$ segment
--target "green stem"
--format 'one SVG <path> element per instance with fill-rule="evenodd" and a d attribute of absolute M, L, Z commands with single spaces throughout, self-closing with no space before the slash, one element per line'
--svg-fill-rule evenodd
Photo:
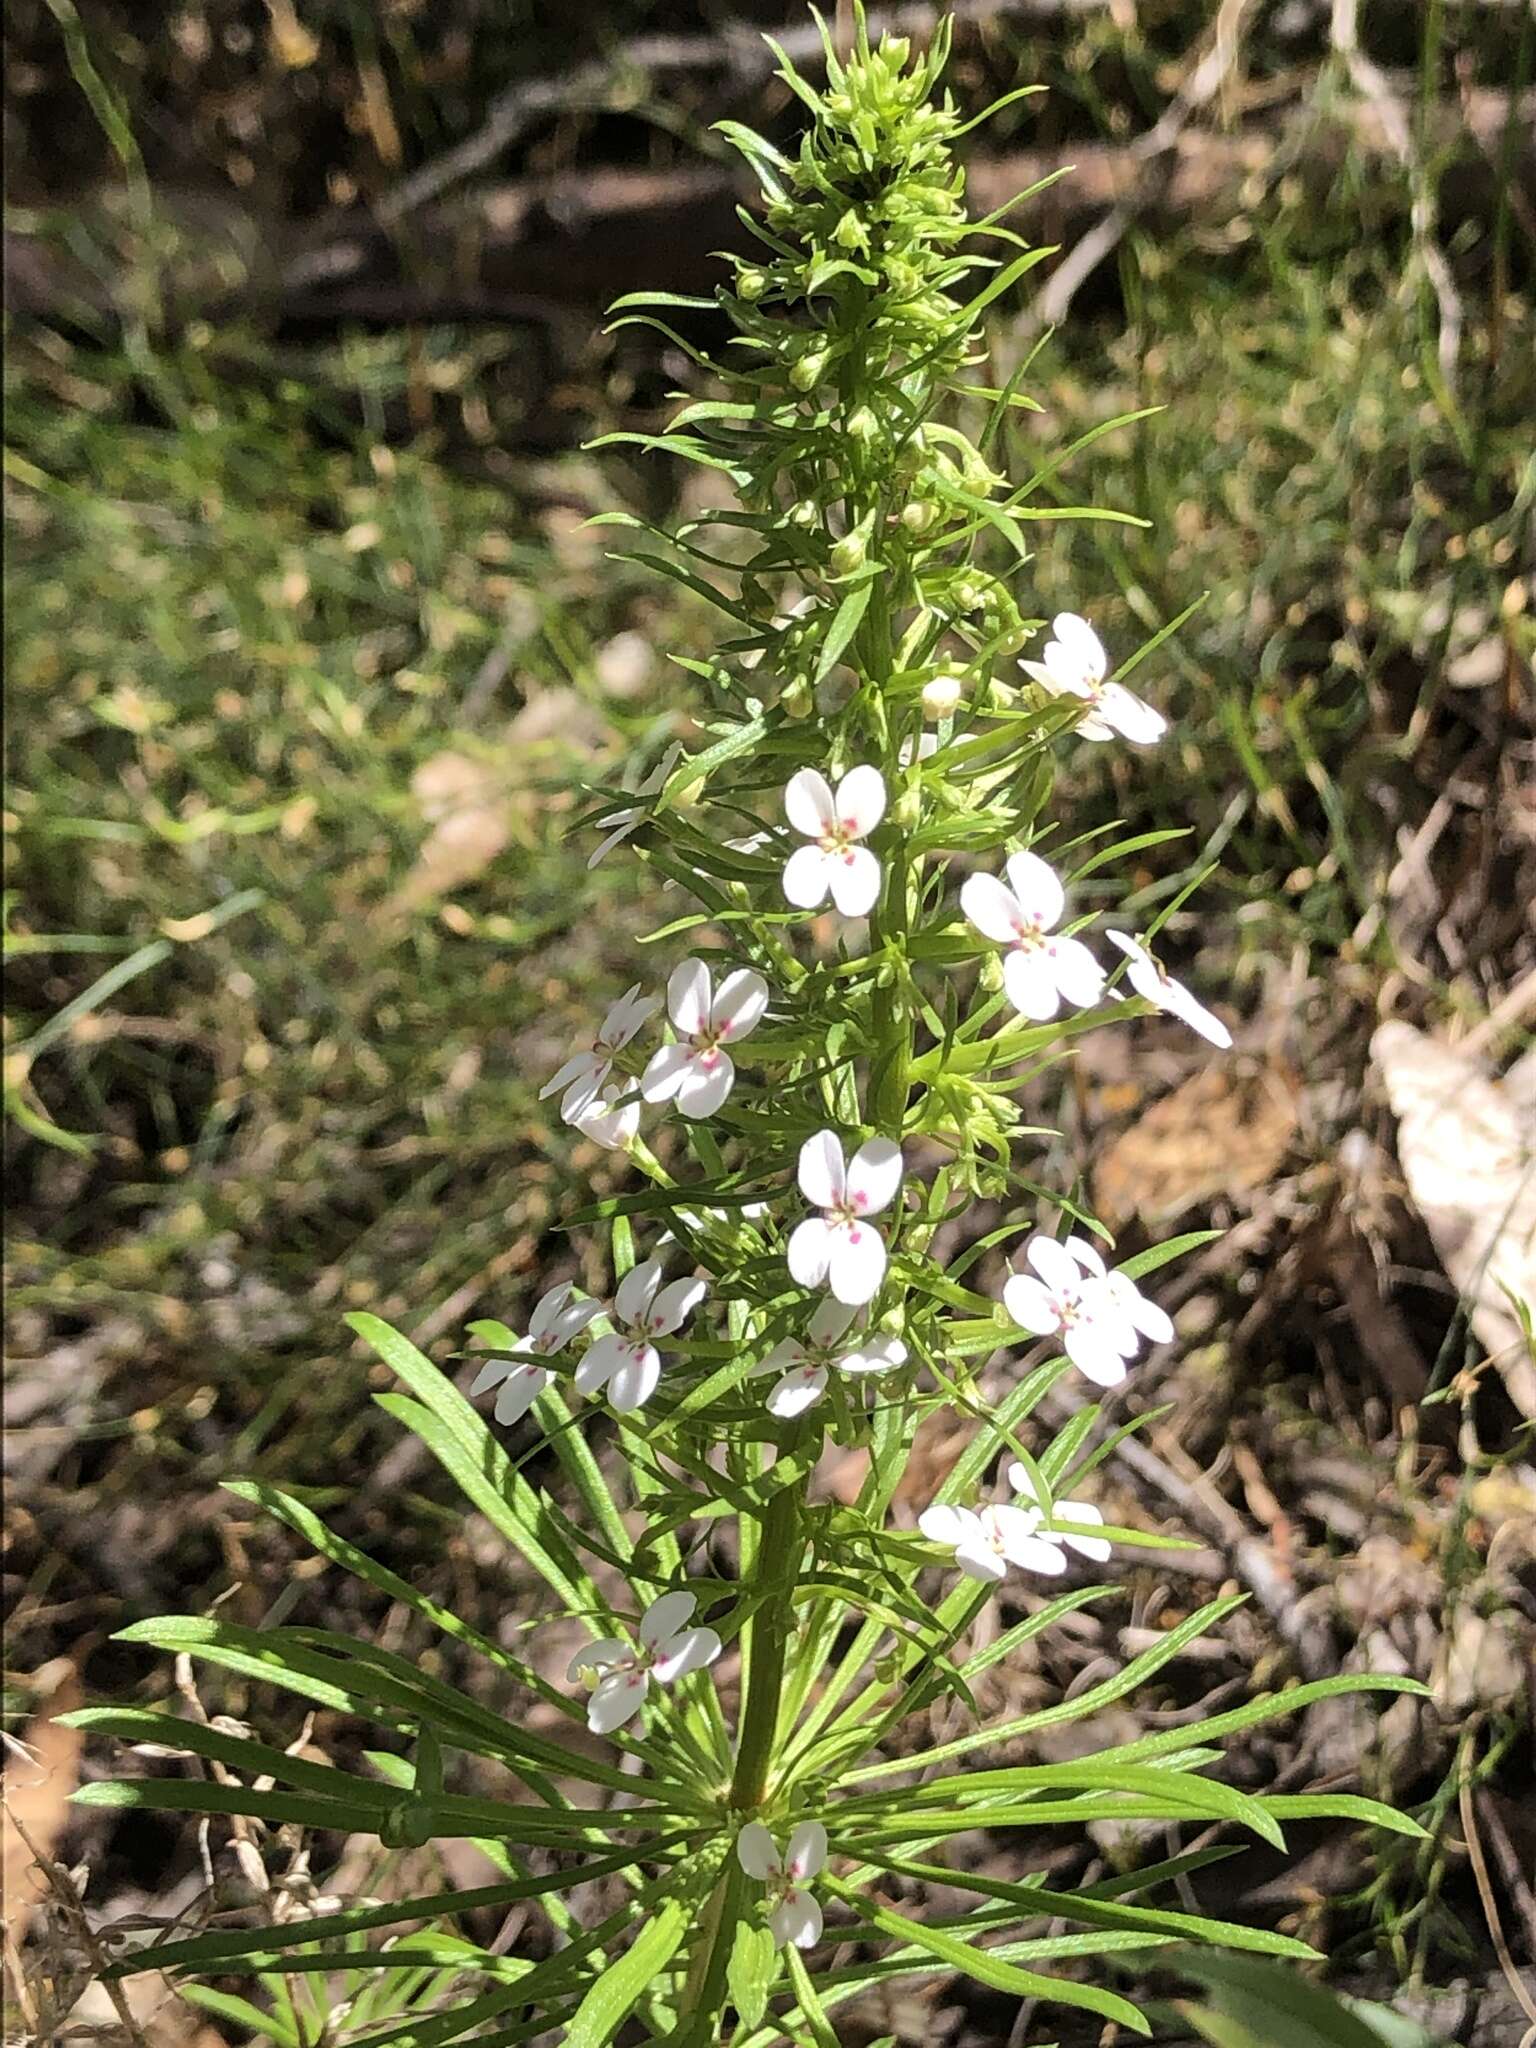
<path fill-rule="evenodd" d="M 744 1696 L 730 1804 L 739 1811 L 761 1806 L 767 1786 L 778 1721 L 792 1608 L 801 1488 L 788 1487 L 774 1497 L 760 1523 L 756 1557 L 756 1574 L 773 1589 L 750 1621 Z"/>

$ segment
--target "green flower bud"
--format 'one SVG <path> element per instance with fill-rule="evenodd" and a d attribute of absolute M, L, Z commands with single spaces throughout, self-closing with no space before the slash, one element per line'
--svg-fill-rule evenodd
<path fill-rule="evenodd" d="M 833 241 L 841 248 L 851 251 L 865 251 L 870 244 L 867 229 L 854 211 L 851 209 L 844 213 L 833 233 Z"/>
<path fill-rule="evenodd" d="M 789 718 L 799 721 L 809 718 L 816 708 L 810 684 L 805 676 L 798 676 L 791 681 L 780 697 L 780 707 Z"/>
<path fill-rule="evenodd" d="M 930 499 L 916 498 L 911 500 L 903 507 L 900 517 L 903 527 L 914 535 L 921 535 L 930 531 L 940 516 L 940 507 Z"/>
<path fill-rule="evenodd" d="M 797 501 L 786 514 L 786 520 L 789 525 L 801 530 L 812 529 L 819 521 L 822 515 L 819 508 L 811 499 Z"/>
<path fill-rule="evenodd" d="M 737 294 L 748 303 L 755 303 L 762 298 L 768 287 L 769 279 L 763 271 L 749 267 L 738 272 L 736 283 Z"/>
<path fill-rule="evenodd" d="M 808 393 L 820 382 L 826 369 L 828 357 L 826 349 L 813 349 L 793 364 L 789 372 L 789 383 L 799 392 Z"/>
<path fill-rule="evenodd" d="M 891 807 L 892 820 L 901 830 L 909 832 L 915 829 L 921 821 L 922 807 L 921 791 L 915 785 L 904 790 Z"/>
<path fill-rule="evenodd" d="M 879 431 L 879 423 L 873 411 L 868 406 L 861 406 L 847 419 L 846 430 L 850 438 L 866 446 L 875 439 Z"/>
<path fill-rule="evenodd" d="M 833 574 L 840 578 L 850 576 L 863 566 L 867 558 L 868 520 L 838 540 L 830 552 L 830 562 Z"/>

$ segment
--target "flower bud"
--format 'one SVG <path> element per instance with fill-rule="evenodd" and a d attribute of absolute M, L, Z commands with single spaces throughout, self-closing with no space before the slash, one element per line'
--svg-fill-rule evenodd
<path fill-rule="evenodd" d="M 851 209 L 844 213 L 833 232 L 832 240 L 841 248 L 851 251 L 862 251 L 868 249 L 868 234 L 864 225 L 855 212 Z"/>
<path fill-rule="evenodd" d="M 802 530 L 809 530 L 817 524 L 821 516 L 819 509 L 813 500 L 805 499 L 794 504 L 786 514 L 786 522 L 793 527 Z"/>
<path fill-rule="evenodd" d="M 850 438 L 863 445 L 869 444 L 878 434 L 878 422 L 873 411 L 868 406 L 859 406 L 846 422 L 846 430 Z"/>
<path fill-rule="evenodd" d="M 911 534 L 919 536 L 931 530 L 940 515 L 940 507 L 930 499 L 917 498 L 909 501 L 903 508 L 900 516 L 903 527 Z"/>
<path fill-rule="evenodd" d="M 894 824 L 902 831 L 911 832 L 921 823 L 922 807 L 921 791 L 914 786 L 904 789 L 891 808 L 891 816 Z"/>
<path fill-rule="evenodd" d="M 835 543 L 830 552 L 830 563 L 833 575 L 840 578 L 850 576 L 863 566 L 867 557 L 867 522 L 862 522 L 860 526 L 844 536 Z"/>
<path fill-rule="evenodd" d="M 795 390 L 807 394 L 821 381 L 827 365 L 827 351 L 823 349 L 814 349 L 793 364 L 789 372 L 789 382 Z"/>
<path fill-rule="evenodd" d="M 805 676 L 797 676 L 786 687 L 779 700 L 780 707 L 788 718 L 800 721 L 811 716 L 815 708 L 811 687 Z"/>
<path fill-rule="evenodd" d="M 768 287 L 769 280 L 763 271 L 753 268 L 746 268 L 739 271 L 736 280 L 736 289 L 738 296 L 748 303 L 755 303 L 762 298 Z"/>
<path fill-rule="evenodd" d="M 925 719 L 935 722 L 951 716 L 961 702 L 964 692 L 964 682 L 961 677 L 951 674 L 942 674 L 931 679 L 921 691 L 921 704 Z"/>

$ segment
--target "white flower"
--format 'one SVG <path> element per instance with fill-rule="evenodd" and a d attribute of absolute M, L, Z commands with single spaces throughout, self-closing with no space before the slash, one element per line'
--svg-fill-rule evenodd
<path fill-rule="evenodd" d="M 1137 1348 L 1136 1328 L 1106 1275 L 1101 1257 L 1087 1241 L 1074 1237 L 1062 1244 L 1038 1235 L 1027 1246 L 1026 1256 L 1035 1276 L 1013 1272 L 1004 1287 L 1004 1307 L 1015 1322 L 1034 1335 L 1060 1335 L 1066 1356 L 1094 1383 L 1107 1388 L 1121 1384 Z"/>
<path fill-rule="evenodd" d="M 1078 614 L 1062 613 L 1052 619 L 1053 638 L 1045 644 L 1042 661 L 1021 660 L 1020 667 L 1048 694 L 1082 699 L 1089 707 L 1075 728 L 1082 737 L 1099 742 L 1117 734 L 1136 745 L 1154 744 L 1168 728 L 1164 717 L 1120 684 L 1105 681 L 1108 665 L 1106 653 L 1093 629 Z"/>
<path fill-rule="evenodd" d="M 855 767 L 840 780 L 835 796 L 826 779 L 815 769 L 801 769 L 790 779 L 785 791 L 785 812 L 793 829 L 810 843 L 799 848 L 784 866 L 783 885 L 787 900 L 797 908 L 810 909 L 822 904 L 829 892 L 839 912 L 847 917 L 863 917 L 873 908 L 880 890 L 881 865 L 868 848 L 858 844 L 879 824 L 886 807 L 886 788 L 880 772 L 872 766 Z"/>
<path fill-rule="evenodd" d="M 520 1421 L 551 1382 L 552 1375 L 543 1367 L 527 1362 L 499 1357 L 487 1361 L 468 1390 L 471 1399 L 499 1385 L 501 1390 L 494 1405 L 495 1420 L 506 1425 Z M 573 1286 L 566 1282 L 546 1292 L 535 1307 L 523 1347 L 549 1357 L 559 1352 L 600 1312 L 601 1304 L 590 1300 L 572 1301 Z"/>
<path fill-rule="evenodd" d="M 540 1089 L 541 1100 L 564 1088 L 560 1113 L 567 1123 L 578 1124 L 582 1114 L 597 1099 L 612 1070 L 616 1054 L 626 1046 L 660 1006 L 659 997 L 641 995 L 641 984 L 636 983 L 610 1007 L 590 1047 L 578 1047 Z"/>
<path fill-rule="evenodd" d="M 674 970 L 667 984 L 667 1006 L 679 1042 L 658 1049 L 647 1065 L 640 1086 L 645 1101 L 655 1104 L 675 1099 L 682 1114 L 694 1119 L 714 1114 L 726 1100 L 734 1083 L 734 1064 L 724 1045 L 745 1039 L 761 1021 L 768 1003 L 768 985 L 753 970 L 739 969 L 727 974 L 716 990 L 705 962 L 691 957 Z"/>
<path fill-rule="evenodd" d="M 628 838 L 646 815 L 646 806 L 636 805 L 611 813 L 607 821 L 609 829 L 587 862 L 589 871 L 595 868 L 609 851 Z M 667 782 L 683 753 L 681 744 L 672 743 L 652 771 L 638 784 L 634 793 L 638 796 L 648 797 L 657 793 Z"/>
<path fill-rule="evenodd" d="M 1066 906 L 1062 884 L 1046 862 L 1031 852 L 1019 852 L 1005 862 L 1011 888 L 991 875 L 974 874 L 963 884 L 960 901 L 966 917 L 984 936 L 1009 946 L 1003 965 L 1004 984 L 1010 1000 L 1022 1015 L 1040 1022 L 1054 1017 L 1062 999 L 1079 1008 L 1095 1004 L 1103 990 L 1105 975 L 1089 949 L 1076 939 L 1053 934 Z"/>
<path fill-rule="evenodd" d="M 627 1084 L 606 1083 L 571 1121 L 580 1132 L 605 1149 L 622 1150 L 630 1144 L 638 1132 L 640 1116 L 639 1099 L 623 1100 L 628 1091 Z"/>
<path fill-rule="evenodd" d="M 1103 1562 L 1111 1556 L 1111 1546 L 1106 1539 L 1057 1532 L 1043 1527 L 1039 1532 L 1040 1539 L 1056 1545 L 1062 1545 L 1095 1562 Z M 1019 1504 L 1025 1511 L 1038 1514 L 1043 1522 L 1047 1519 L 1027 1469 L 1022 1463 L 1014 1462 L 1008 1466 L 1007 1483 L 1013 1492 L 1022 1497 Z M 1103 1525 L 1103 1514 L 1092 1504 L 1067 1500 L 1056 1500 L 1050 1520 L 1059 1519 L 1078 1524 Z"/>
<path fill-rule="evenodd" d="M 767 1884 L 773 1903 L 769 1924 L 776 1947 L 792 1943 L 802 1949 L 813 1948 L 822 1936 L 823 1918 L 819 1903 L 810 1892 L 802 1888 L 803 1881 L 823 1869 L 827 1854 L 827 1835 L 822 1823 L 811 1821 L 800 1824 L 790 1836 L 782 1857 L 768 1829 L 757 1821 L 746 1824 L 737 1836 L 736 1849 L 739 1864 L 746 1874 Z"/>
<path fill-rule="evenodd" d="M 842 1343 L 856 1312 L 836 1300 L 826 1300 L 814 1311 L 803 1339 L 787 1338 L 775 1346 L 755 1368 L 757 1374 L 776 1372 L 782 1375 L 766 1397 L 769 1412 L 783 1421 L 799 1415 L 820 1401 L 832 1370 L 855 1375 L 887 1372 L 905 1362 L 907 1349 L 899 1339 L 882 1332 Z"/>
<path fill-rule="evenodd" d="M 708 1292 L 702 1278 L 683 1278 L 661 1287 L 661 1262 L 653 1258 L 636 1267 L 619 1283 L 611 1319 L 620 1327 L 595 1339 L 575 1375 L 575 1387 L 586 1396 L 606 1388 L 612 1409 L 622 1414 L 642 1408 L 656 1389 L 660 1375 L 660 1356 L 653 1340 L 679 1330 Z"/>
<path fill-rule="evenodd" d="M 806 1219 L 792 1233 L 787 1250 L 789 1271 L 799 1285 L 809 1288 L 828 1285 L 837 1301 L 854 1308 L 869 1302 L 879 1289 L 886 1267 L 886 1249 L 880 1234 L 866 1219 L 886 1208 L 896 1196 L 903 1172 L 900 1147 L 883 1136 L 866 1141 L 845 1165 L 843 1149 L 835 1133 L 825 1129 L 804 1141 L 799 1155 L 798 1176 L 801 1192 L 823 1214 Z"/>
<path fill-rule="evenodd" d="M 1130 961 L 1126 976 L 1135 991 L 1156 1008 L 1181 1020 L 1199 1035 L 1220 1049 L 1232 1046 L 1232 1036 L 1227 1027 L 1186 988 L 1170 976 L 1142 942 L 1122 932 L 1107 929 L 1106 936 Z"/>
<path fill-rule="evenodd" d="M 585 1669 L 600 1674 L 589 1704 L 588 1725 L 593 1733 L 608 1734 L 633 1717 L 644 1701 L 651 1681 L 665 1685 L 713 1663 L 721 1653 L 721 1639 L 712 1627 L 686 1627 L 696 1607 L 696 1597 L 688 1591 L 666 1593 L 647 1607 L 638 1625 L 638 1646 L 620 1637 L 600 1638 L 575 1653 L 567 1675 L 573 1684 Z"/>
<path fill-rule="evenodd" d="M 978 1511 L 937 1504 L 923 1511 L 918 1520 L 919 1531 L 931 1542 L 955 1549 L 955 1561 L 967 1575 L 986 1584 L 1003 1580 L 1008 1563 L 1048 1575 L 1058 1575 L 1066 1569 L 1066 1557 L 1058 1541 L 1038 1534 L 1043 1517 L 1038 1508 L 991 1504 Z"/>

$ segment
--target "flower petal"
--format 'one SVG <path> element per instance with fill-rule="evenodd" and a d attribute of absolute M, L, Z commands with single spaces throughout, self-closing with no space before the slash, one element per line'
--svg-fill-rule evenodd
<path fill-rule="evenodd" d="M 887 796 L 883 775 L 874 766 L 865 765 L 854 768 L 841 779 L 836 792 L 836 817 L 846 833 L 863 839 L 878 825 L 886 810 Z"/>
<path fill-rule="evenodd" d="M 906 1362 L 907 1348 L 901 1340 L 891 1335 L 881 1334 L 875 1336 L 863 1345 L 840 1356 L 836 1362 L 840 1371 L 854 1375 L 882 1373 L 893 1369 Z"/>
<path fill-rule="evenodd" d="M 1103 992 L 1106 976 L 1089 948 L 1074 937 L 1052 939 L 1049 954 L 1058 990 L 1067 1002 L 1078 1008 L 1087 1008 L 1098 1002 Z"/>
<path fill-rule="evenodd" d="M 849 1328 L 854 1319 L 855 1311 L 831 1298 L 818 1305 L 807 1326 L 806 1341 L 815 1349 L 824 1350 L 836 1344 Z"/>
<path fill-rule="evenodd" d="M 835 799 L 826 778 L 816 769 L 804 768 L 793 774 L 786 786 L 784 798 L 785 814 L 794 830 L 807 839 L 819 840 L 825 830 L 835 822 L 837 814 Z"/>
<path fill-rule="evenodd" d="M 738 1041 L 749 1035 L 761 1021 L 768 1005 L 769 989 L 764 977 L 749 969 L 738 969 L 727 975 L 716 992 L 710 1010 L 710 1027 L 717 1036 Z"/>
<path fill-rule="evenodd" d="M 1101 1562 L 1108 1560 L 1113 1552 L 1109 1542 L 1102 1538 L 1062 1533 L 1055 1539 L 1090 1560 Z M 1060 1499 L 1055 1506 L 1055 1517 L 1063 1522 L 1102 1525 L 1104 1517 L 1098 1508 L 1090 1504 Z"/>
<path fill-rule="evenodd" d="M 705 1053 L 694 1053 L 681 1077 L 677 1092 L 677 1105 L 681 1114 L 692 1120 L 714 1115 L 728 1098 L 734 1084 L 735 1067 L 728 1054 L 717 1048 Z"/>
<path fill-rule="evenodd" d="M 789 1877 L 798 1882 L 816 1874 L 825 1866 L 828 1849 L 828 1838 L 824 1824 L 810 1819 L 798 1825 L 791 1834 L 785 1849 L 784 1868 Z"/>
<path fill-rule="evenodd" d="M 667 982 L 667 1007 L 672 1023 L 679 1033 L 690 1038 L 698 1036 L 709 1023 L 712 995 L 711 977 L 704 961 L 690 957 L 674 969 Z"/>
<path fill-rule="evenodd" d="M 600 1068 L 605 1074 L 609 1065 L 590 1049 L 581 1049 L 574 1053 L 552 1074 L 539 1091 L 539 1099 L 543 1100 L 587 1076 L 594 1074 Z"/>
<path fill-rule="evenodd" d="M 485 1362 L 468 1389 L 467 1398 L 474 1399 L 498 1385 L 518 1368 L 514 1361 L 505 1358 L 495 1357 Z"/>
<path fill-rule="evenodd" d="M 600 1680 L 591 1697 L 588 1710 L 588 1727 L 591 1732 L 602 1734 L 611 1733 L 633 1717 L 643 1704 L 648 1686 L 648 1677 L 645 1672 L 614 1672 Z"/>
<path fill-rule="evenodd" d="M 806 1412 L 822 1399 L 828 1379 L 827 1368 L 802 1365 L 785 1373 L 770 1391 L 766 1400 L 766 1408 L 776 1419 L 790 1420 Z"/>
<path fill-rule="evenodd" d="M 796 908 L 811 909 L 818 907 L 826 898 L 831 882 L 831 871 L 834 858 L 816 844 L 802 845 L 790 858 L 783 871 L 783 890 L 788 902 Z"/>
<path fill-rule="evenodd" d="M 494 1416 L 498 1423 L 509 1426 L 521 1420 L 551 1383 L 552 1375 L 542 1367 L 520 1364 L 506 1379 L 495 1403 Z"/>
<path fill-rule="evenodd" d="M 868 1303 L 878 1292 L 884 1277 L 887 1261 L 886 1247 L 878 1229 L 868 1223 L 855 1223 L 847 1227 L 830 1231 L 828 1274 L 832 1294 L 842 1303 L 857 1307 Z"/>
<path fill-rule="evenodd" d="M 794 1338 L 785 1338 L 778 1343 L 751 1369 L 754 1376 L 786 1372 L 804 1363 L 805 1353 L 801 1342 Z"/>
<path fill-rule="evenodd" d="M 701 1277 L 684 1277 L 670 1283 L 659 1291 L 650 1305 L 649 1327 L 653 1335 L 667 1335 L 680 1328 L 704 1299 L 708 1291 L 707 1282 Z"/>
<path fill-rule="evenodd" d="M 604 1019 L 601 1036 L 604 1044 L 616 1050 L 626 1046 L 661 1005 L 658 997 L 642 993 L 642 984 L 636 982 L 611 1006 Z"/>
<path fill-rule="evenodd" d="M 646 1319 L 660 1282 L 662 1267 L 661 1260 L 651 1258 L 637 1265 L 620 1281 L 615 1298 L 615 1311 L 619 1320 L 628 1325 L 636 1325 Z"/>
<path fill-rule="evenodd" d="M 1009 1561 L 1022 1569 L 1050 1576 L 1060 1575 L 1066 1571 L 1068 1560 L 1059 1542 L 1042 1533 L 1023 1536 L 1005 1542 L 1005 1548 Z"/>
<path fill-rule="evenodd" d="M 877 1136 L 868 1140 L 857 1149 L 847 1167 L 846 1200 L 860 1216 L 876 1214 L 888 1207 L 900 1187 L 903 1169 L 901 1147 L 889 1138 Z"/>
<path fill-rule="evenodd" d="M 881 884 L 881 868 L 877 857 L 865 847 L 853 846 L 838 854 L 822 856 L 827 864 L 827 877 L 834 903 L 841 915 L 851 918 L 867 916 L 878 900 Z"/>
<path fill-rule="evenodd" d="M 1006 865 L 1009 883 L 1026 917 L 1045 930 L 1053 929 L 1062 916 L 1065 905 L 1065 891 L 1053 869 L 1039 856 L 1030 851 L 1022 851 L 1009 856 Z"/>
<path fill-rule="evenodd" d="M 696 1595 L 684 1588 L 661 1595 L 647 1607 L 639 1623 L 637 1632 L 642 1643 L 653 1650 L 686 1627 L 695 1611 L 697 1604 Z"/>
<path fill-rule="evenodd" d="M 594 1670 L 600 1673 L 630 1657 L 632 1653 L 630 1644 L 621 1638 L 609 1637 L 596 1639 L 578 1650 L 572 1658 L 567 1670 L 568 1682 L 576 1682 L 584 1670 Z"/>
<path fill-rule="evenodd" d="M 1084 1318 L 1072 1325 L 1064 1334 L 1063 1348 L 1070 1361 L 1095 1385 L 1108 1388 L 1123 1384 L 1128 1374 L 1127 1357 L 1116 1342 L 1113 1326 Z"/>
<path fill-rule="evenodd" d="M 1032 1269 L 1053 1293 L 1062 1297 L 1074 1297 L 1080 1292 L 1083 1278 L 1078 1263 L 1066 1246 L 1038 1233 L 1029 1242 L 1026 1255 Z"/>
<path fill-rule="evenodd" d="M 1163 715 L 1120 684 L 1112 682 L 1104 687 L 1099 697 L 1098 710 L 1104 722 L 1129 743 L 1141 746 L 1155 744 L 1167 730 L 1167 720 Z"/>
<path fill-rule="evenodd" d="M 997 878 L 988 874 L 974 874 L 965 879 L 960 892 L 960 907 L 967 920 L 988 939 L 1007 944 L 1015 939 L 1024 921 L 1023 909 L 1011 890 Z"/>
<path fill-rule="evenodd" d="M 803 1195 L 817 1208 L 828 1209 L 839 1206 L 844 1199 L 847 1183 L 843 1148 L 835 1133 L 829 1130 L 822 1130 L 803 1141 L 798 1160 L 798 1182 Z"/>
<path fill-rule="evenodd" d="M 1108 659 L 1100 639 L 1085 618 L 1073 613 L 1060 613 L 1052 621 L 1053 642 L 1046 648 L 1046 661 L 1050 661 L 1052 644 L 1060 650 L 1064 665 L 1094 683 L 1101 681 L 1107 671 Z"/>
<path fill-rule="evenodd" d="M 802 1221 L 792 1233 L 787 1246 L 787 1262 L 790 1273 L 798 1285 L 807 1288 L 821 1287 L 827 1279 L 834 1232 L 823 1216 L 813 1216 Z"/>
<path fill-rule="evenodd" d="M 922 1511 L 918 1518 L 918 1529 L 929 1542 L 952 1548 L 965 1539 L 977 1519 L 967 1511 L 945 1504 L 936 1504 Z"/>
<path fill-rule="evenodd" d="M 759 1822 L 751 1822 L 742 1827 L 736 1839 L 736 1853 L 739 1864 L 747 1875 L 761 1881 L 768 1881 L 782 1875 L 782 1868 L 777 1847 L 768 1829 Z"/>
<path fill-rule="evenodd" d="M 787 1894 L 770 1915 L 769 1926 L 777 1946 L 793 1945 L 803 1950 L 813 1948 L 822 1937 L 823 1917 L 820 1904 L 810 1892 L 796 1889 Z"/>
<path fill-rule="evenodd" d="M 1037 944 L 1025 947 L 1015 947 L 1003 956 L 1003 977 L 1005 990 L 1011 1003 L 1020 1014 L 1033 1021 L 1042 1022 L 1054 1018 L 1060 1006 L 1060 996 L 1050 955 L 1044 946 Z"/>
<path fill-rule="evenodd" d="M 677 1096 L 696 1056 L 692 1043 L 684 1041 L 661 1047 L 650 1059 L 641 1078 L 640 1091 L 645 1101 L 654 1105 L 669 1101 Z"/>
<path fill-rule="evenodd" d="M 1005 1310 L 1017 1325 L 1032 1335 L 1043 1336 L 1055 1333 L 1060 1328 L 1060 1320 L 1050 1294 L 1040 1281 L 1026 1275 L 1014 1274 L 1005 1282 L 1003 1294 Z"/>
<path fill-rule="evenodd" d="M 956 1547 L 955 1562 L 966 1575 L 983 1583 L 996 1583 L 1006 1576 L 1006 1568 L 1004 1562 L 989 1545 L 979 1538 L 967 1538 Z"/>
<path fill-rule="evenodd" d="M 722 1648 L 721 1638 L 713 1628 L 699 1627 L 681 1631 L 662 1646 L 662 1652 L 653 1665 L 653 1675 L 659 1683 L 669 1683 L 707 1667 L 720 1656 Z"/>
<path fill-rule="evenodd" d="M 579 1393 L 590 1396 L 600 1391 L 626 1354 L 627 1346 L 623 1337 L 613 1333 L 598 1336 L 575 1371 L 574 1386 Z"/>
<path fill-rule="evenodd" d="M 653 1346 L 646 1346 L 643 1351 L 627 1353 L 609 1380 L 608 1395 L 610 1405 L 616 1413 L 632 1413 L 642 1408 L 654 1392 L 660 1378 L 660 1356 Z"/>

